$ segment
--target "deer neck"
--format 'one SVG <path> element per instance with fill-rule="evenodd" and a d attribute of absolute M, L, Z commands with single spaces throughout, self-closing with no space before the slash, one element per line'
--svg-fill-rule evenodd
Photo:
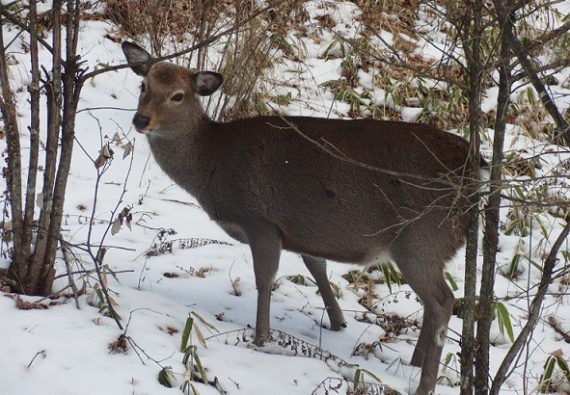
<path fill-rule="evenodd" d="M 208 175 L 201 169 L 205 169 L 204 158 L 204 153 L 208 150 L 206 142 L 209 130 L 212 123 L 205 115 L 199 121 L 180 130 L 162 134 L 148 134 L 147 137 L 151 150 L 155 159 L 163 171 L 175 182 L 192 194 L 196 195 L 205 181 L 204 179 Z"/>

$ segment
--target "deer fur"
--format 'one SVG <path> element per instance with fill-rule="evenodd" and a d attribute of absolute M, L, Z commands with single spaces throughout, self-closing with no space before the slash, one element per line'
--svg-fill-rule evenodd
<path fill-rule="evenodd" d="M 466 196 L 472 191 L 473 166 L 468 154 L 468 143 L 459 137 L 424 124 L 371 120 L 339 120 L 303 117 L 260 116 L 221 123 L 213 121 L 205 114 L 197 96 L 211 95 L 222 83 L 222 76 L 212 72 L 193 73 L 185 68 L 165 62 L 155 62 L 145 50 L 134 44 L 125 42 L 122 48 L 133 71 L 144 78 L 136 114 L 132 121 L 137 131 L 146 135 L 155 159 L 167 175 L 197 199 L 206 212 L 233 238 L 249 244 L 252 252 L 258 297 L 255 344 L 260 345 L 269 340 L 271 291 L 282 249 L 299 253 L 318 285 L 330 320 L 330 328 L 337 331 L 345 325 L 343 315 L 331 289 L 326 273 L 326 260 L 367 264 L 387 255 L 397 264 L 407 282 L 424 303 L 422 328 L 411 362 L 423 369 L 416 394 L 422 395 L 434 390 L 441 355 L 454 298 L 443 277 L 443 267 L 463 243 L 467 220 L 468 205 Z"/>

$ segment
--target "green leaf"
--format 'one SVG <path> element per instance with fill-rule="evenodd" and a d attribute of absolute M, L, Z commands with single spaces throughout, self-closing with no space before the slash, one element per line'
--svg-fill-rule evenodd
<path fill-rule="evenodd" d="M 323 55 L 323 57 L 328 58 L 329 56 L 329 54 L 335 46 L 339 44 L 340 43 L 336 40 L 333 40 L 327 47 L 324 52 Z M 342 53 L 343 52 L 342 50 L 342 46 L 341 49 Z"/>
<path fill-rule="evenodd" d="M 561 356 L 556 356 L 556 358 L 559 368 L 561 369 L 565 376 L 569 384 L 570 382 L 570 370 L 567 363 L 566 362 Z"/>
<path fill-rule="evenodd" d="M 542 273 L 543 272 L 543 268 L 539 263 L 532 259 L 529 259 L 528 257 L 524 257 L 528 259 L 528 260 L 531 264 L 533 266 Z"/>
<path fill-rule="evenodd" d="M 353 380 L 355 389 L 357 387 L 360 381 L 361 377 L 361 369 L 356 369 Z"/>
<path fill-rule="evenodd" d="M 172 388 L 173 387 L 171 374 L 170 371 L 171 367 L 164 367 L 159 371 L 158 376 L 158 382 L 162 385 L 168 388 Z"/>
<path fill-rule="evenodd" d="M 187 347 L 190 334 L 192 330 L 194 320 L 192 317 L 188 316 L 182 335 L 180 351 L 183 352 L 185 351 Z"/>
<path fill-rule="evenodd" d="M 499 302 L 497 305 L 497 309 L 499 321 L 499 327 L 506 329 L 507 334 L 511 342 L 514 342 L 514 335 L 512 326 L 509 313 L 507 309 L 504 304 Z M 501 329 L 501 333 L 503 333 L 503 329 Z"/>
<path fill-rule="evenodd" d="M 546 360 L 544 367 L 544 371 L 540 378 L 540 388 L 539 392 L 544 393 L 549 392 L 552 375 L 556 361 L 555 357 L 551 356 Z"/>
<path fill-rule="evenodd" d="M 388 288 L 390 293 L 392 293 L 392 289 L 391 284 L 392 283 L 391 278 L 390 272 L 388 268 L 385 264 L 381 264 L 380 267 L 384 276 L 385 282 Z"/>
<path fill-rule="evenodd" d="M 459 290 L 459 288 L 453 277 L 450 273 L 446 271 L 445 274 L 446 278 L 450 285 L 453 291 L 455 291 Z"/>
<path fill-rule="evenodd" d="M 449 366 L 455 355 L 455 354 L 452 353 L 451 352 L 447 353 L 444 359 L 443 364 L 445 367 L 449 367 Z"/>
<path fill-rule="evenodd" d="M 507 277 L 511 280 L 515 278 L 518 274 L 519 263 L 521 258 L 520 254 L 515 254 L 512 259 L 507 273 Z"/>
<path fill-rule="evenodd" d="M 208 382 L 207 375 L 206 377 L 206 372 L 197 353 L 198 352 L 194 352 L 194 358 L 202 379 L 203 383 L 207 384 Z"/>

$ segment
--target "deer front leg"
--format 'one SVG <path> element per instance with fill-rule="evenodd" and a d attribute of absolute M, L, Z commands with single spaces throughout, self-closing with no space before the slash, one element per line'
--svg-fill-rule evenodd
<path fill-rule="evenodd" d="M 258 225 L 248 232 L 248 239 L 252 253 L 255 277 L 258 294 L 256 326 L 254 344 L 261 346 L 270 339 L 270 305 L 271 293 L 276 273 L 278 269 L 280 254 L 282 246 L 281 240 L 278 231 L 272 226 L 260 226 Z"/>

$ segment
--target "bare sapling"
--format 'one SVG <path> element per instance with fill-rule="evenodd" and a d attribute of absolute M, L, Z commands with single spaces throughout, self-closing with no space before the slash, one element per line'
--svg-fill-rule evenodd
<path fill-rule="evenodd" d="M 207 213 L 232 237 L 250 245 L 258 293 L 255 343 L 261 345 L 270 339 L 270 296 L 282 249 L 299 253 L 318 285 L 333 330 L 340 330 L 346 324 L 326 275 L 326 259 L 344 262 L 368 264 L 388 257 L 396 263 L 408 283 L 424 304 L 422 329 L 410 364 L 423 368 L 416 394 L 423 395 L 434 390 L 454 297 L 444 278 L 443 267 L 463 243 L 469 208 L 468 199 L 477 184 L 467 141 L 428 125 L 367 119 L 339 120 L 303 117 L 260 116 L 221 123 L 211 120 L 205 113 L 197 96 L 209 96 L 221 86 L 223 79 L 220 74 L 207 71 L 194 73 L 177 65 L 155 61 L 148 52 L 133 43 L 125 42 L 122 48 L 133 71 L 144 78 L 133 124 L 137 131 L 146 135 L 155 159 L 167 175 L 197 199 Z"/>

